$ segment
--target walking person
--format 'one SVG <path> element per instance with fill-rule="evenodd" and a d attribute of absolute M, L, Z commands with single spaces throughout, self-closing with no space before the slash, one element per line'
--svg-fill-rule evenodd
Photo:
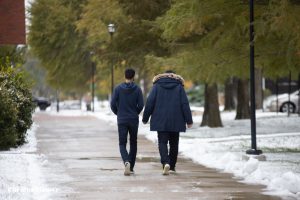
<path fill-rule="evenodd" d="M 118 128 L 119 140 L 119 147 L 121 156 L 124 163 L 124 175 L 128 176 L 134 173 L 134 168 L 136 159 L 137 147 L 137 139 L 139 120 L 139 115 L 142 110 L 144 106 L 143 97 L 141 89 L 134 82 L 135 71 L 132 69 L 125 69 L 125 82 L 117 86 L 114 90 L 110 104 L 112 112 L 117 115 Z M 129 154 L 126 147 L 128 135 L 129 133 L 130 147 Z"/>
<path fill-rule="evenodd" d="M 145 125 L 151 116 L 150 125 L 150 131 L 157 131 L 158 135 L 158 144 L 161 161 L 163 168 L 163 175 L 169 175 L 170 172 L 175 172 L 175 169 L 177 161 L 179 138 L 179 132 L 186 132 L 186 127 L 191 128 L 193 123 L 192 116 L 188 100 L 184 88 L 184 79 L 180 76 L 171 71 L 166 71 L 166 73 L 160 74 L 154 77 L 153 82 L 153 86 L 147 100 L 142 120 Z M 169 150 L 168 147 L 168 142 L 169 144 Z"/>

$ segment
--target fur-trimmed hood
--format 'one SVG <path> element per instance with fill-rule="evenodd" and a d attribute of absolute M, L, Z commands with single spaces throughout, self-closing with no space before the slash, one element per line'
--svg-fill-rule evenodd
<path fill-rule="evenodd" d="M 182 85 L 184 85 L 184 79 L 179 75 L 172 73 L 164 73 L 162 74 L 156 75 L 153 79 L 153 84 L 157 82 L 159 80 L 163 78 L 167 78 L 174 79 L 181 82 Z"/>

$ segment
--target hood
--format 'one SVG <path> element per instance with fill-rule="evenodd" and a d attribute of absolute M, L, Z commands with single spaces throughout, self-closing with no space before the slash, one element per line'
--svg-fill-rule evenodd
<path fill-rule="evenodd" d="M 137 85 L 133 82 L 129 82 L 131 83 L 122 83 L 120 86 L 123 91 L 128 92 L 133 92 L 137 87 Z"/>
<path fill-rule="evenodd" d="M 176 81 L 180 82 L 183 86 L 184 84 L 184 79 L 179 75 L 172 73 L 162 73 L 164 74 L 160 74 L 154 77 L 153 80 L 153 84 L 155 84 L 158 80 L 166 78 L 178 80 Z"/>
<path fill-rule="evenodd" d="M 157 84 L 162 87 L 166 89 L 171 89 L 179 85 L 184 85 L 184 79 L 180 76 L 173 73 L 163 73 L 165 74 L 160 74 L 154 77 L 153 80 L 153 84 Z"/>

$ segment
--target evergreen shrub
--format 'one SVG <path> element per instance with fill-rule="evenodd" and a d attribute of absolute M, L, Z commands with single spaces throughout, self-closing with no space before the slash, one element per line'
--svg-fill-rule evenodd
<path fill-rule="evenodd" d="M 11 70 L 2 70 L 0 73 L 0 123 L 0 149 L 8 149 L 11 147 L 15 147 L 24 144 L 26 141 L 26 136 L 27 130 L 31 127 L 32 123 L 32 114 L 35 107 L 32 101 L 32 95 L 30 91 L 29 86 L 25 81 L 22 74 L 14 72 Z"/>

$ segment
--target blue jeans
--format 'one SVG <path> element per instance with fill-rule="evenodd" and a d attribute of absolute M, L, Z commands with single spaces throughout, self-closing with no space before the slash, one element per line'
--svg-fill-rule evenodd
<path fill-rule="evenodd" d="M 175 165 L 176 167 L 178 153 L 179 137 L 179 132 L 158 132 L 158 144 L 161 160 L 161 162 L 163 165 L 168 164 L 170 165 L 170 169 L 173 170 L 175 170 Z M 168 147 L 168 142 L 169 144 L 169 150 Z"/>
<path fill-rule="evenodd" d="M 133 170 L 135 164 L 137 151 L 137 137 L 138 127 L 138 123 L 134 122 L 127 122 L 129 123 L 124 123 L 118 124 L 119 140 L 119 146 L 122 159 L 124 163 L 126 162 L 130 162 L 131 170 Z M 127 142 L 128 133 L 129 133 L 130 147 L 129 154 L 126 148 Z"/>

